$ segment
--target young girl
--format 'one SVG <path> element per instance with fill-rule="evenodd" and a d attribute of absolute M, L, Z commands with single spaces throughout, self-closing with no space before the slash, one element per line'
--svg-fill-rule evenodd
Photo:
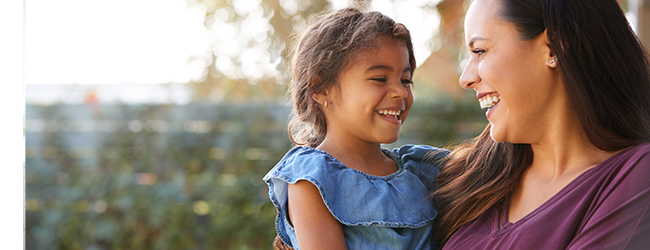
<path fill-rule="evenodd" d="M 290 138 L 297 145 L 263 178 L 270 188 L 269 195 L 277 210 L 276 229 L 281 240 L 286 244 L 297 249 L 429 249 L 433 248 L 431 220 L 438 214 L 426 198 L 432 189 L 431 181 L 438 175 L 438 166 L 421 162 L 425 156 L 435 162 L 446 155 L 447 151 L 425 146 L 408 145 L 394 150 L 381 149 L 381 143 L 394 143 L 413 102 L 411 87 L 415 63 L 409 31 L 402 25 L 377 12 L 363 13 L 353 7 L 322 15 L 306 29 L 300 38 L 294 52 L 290 90 L 294 103 L 293 116 L 289 126 Z"/>

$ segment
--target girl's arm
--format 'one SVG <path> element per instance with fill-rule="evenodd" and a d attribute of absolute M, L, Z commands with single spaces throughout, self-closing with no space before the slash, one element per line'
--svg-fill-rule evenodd
<path fill-rule="evenodd" d="M 288 208 L 290 220 L 296 232 L 299 248 L 304 250 L 319 249 L 347 249 L 345 240 L 340 222 L 334 218 L 324 203 L 318 190 L 312 183 L 303 180 L 293 184 L 288 185 Z"/>

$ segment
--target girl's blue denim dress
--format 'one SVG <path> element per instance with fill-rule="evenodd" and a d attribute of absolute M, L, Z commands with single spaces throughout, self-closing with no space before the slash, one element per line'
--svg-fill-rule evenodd
<path fill-rule="evenodd" d="M 306 180 L 314 184 L 318 189 L 326 206 L 332 214 L 342 225 L 348 249 L 436 249 L 432 234 L 432 221 L 437 213 L 427 195 L 433 191 L 433 180 L 438 175 L 442 157 L 447 155 L 448 151 L 428 146 L 418 145 L 407 145 L 393 150 L 381 149 L 397 163 L 398 171 L 388 176 L 373 176 L 347 167 L 326 152 L 307 147 L 297 147 L 288 152 L 283 158 L 264 178 L 269 187 L 269 196 L 277 211 L 275 226 L 279 237 L 288 245 L 298 249 L 294 228 L 288 219 L 287 208 L 287 184 L 293 184 L 300 180 Z"/>

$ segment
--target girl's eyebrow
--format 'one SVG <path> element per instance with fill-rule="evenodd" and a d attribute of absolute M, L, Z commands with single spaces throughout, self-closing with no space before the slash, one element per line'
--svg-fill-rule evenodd
<path fill-rule="evenodd" d="M 370 67 L 365 71 L 368 72 L 374 70 L 381 69 L 379 70 L 384 70 L 393 71 L 393 67 L 386 65 L 374 65 Z"/>
<path fill-rule="evenodd" d="M 379 69 L 380 70 L 384 70 L 393 71 L 393 67 L 386 65 L 374 65 L 370 67 L 364 72 L 368 72 L 370 71 Z M 402 73 L 406 72 L 411 71 L 411 67 L 406 67 L 402 72 Z"/>
<path fill-rule="evenodd" d="M 468 45 L 469 47 L 473 47 L 473 45 L 476 41 L 481 40 L 488 40 L 487 38 L 477 37 L 472 37 L 469 42 Z"/>

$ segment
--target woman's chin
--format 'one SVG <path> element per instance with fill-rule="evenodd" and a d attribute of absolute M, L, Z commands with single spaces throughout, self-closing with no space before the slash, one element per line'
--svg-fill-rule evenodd
<path fill-rule="evenodd" d="M 497 131 L 495 131 L 495 128 L 493 124 L 490 130 L 490 135 L 493 141 L 498 142 L 504 142 L 505 140 L 504 136 L 500 133 Z"/>

